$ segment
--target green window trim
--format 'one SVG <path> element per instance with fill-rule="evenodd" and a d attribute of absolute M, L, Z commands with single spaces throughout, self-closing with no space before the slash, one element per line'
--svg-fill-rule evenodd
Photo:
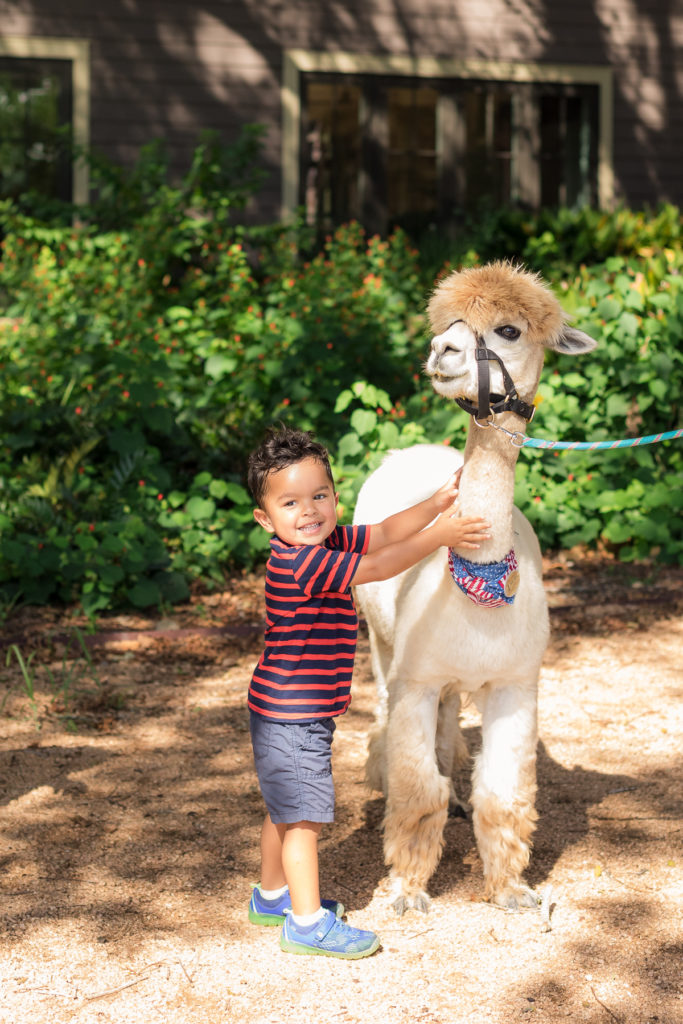
<path fill-rule="evenodd" d="M 0 56 L 5 57 L 67 60 L 71 62 L 72 76 L 72 125 L 74 142 L 82 150 L 88 150 L 90 139 L 90 56 L 89 41 L 80 39 L 15 36 L 0 36 Z M 72 197 L 75 204 L 87 203 L 89 196 L 89 175 L 87 163 L 79 158 L 73 165 Z"/>
<path fill-rule="evenodd" d="M 597 204 L 606 210 L 614 204 L 613 141 L 613 78 L 611 69 L 604 66 L 544 64 L 529 62 L 518 63 L 482 60 L 452 60 L 424 57 L 386 56 L 289 50 L 284 52 L 281 94 L 282 106 L 282 217 L 290 220 L 299 206 L 302 156 L 301 147 L 303 104 L 303 77 L 315 74 L 324 74 L 389 78 L 474 80 L 496 83 L 576 85 L 595 86 L 598 97 L 598 126 L 596 182 Z"/>

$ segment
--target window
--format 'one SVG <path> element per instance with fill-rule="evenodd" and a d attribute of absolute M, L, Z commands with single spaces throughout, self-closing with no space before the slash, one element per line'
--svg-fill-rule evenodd
<path fill-rule="evenodd" d="M 611 77 L 608 69 L 456 63 L 294 52 L 287 56 L 284 87 L 283 183 L 285 215 L 303 203 L 308 220 L 324 230 L 351 217 L 362 221 L 369 230 L 384 231 L 397 223 L 412 230 L 454 219 L 459 209 L 471 209 L 483 200 L 495 205 L 518 204 L 533 208 L 558 205 L 609 205 L 612 191 L 611 160 Z"/>
<path fill-rule="evenodd" d="M 15 198 L 25 191 L 34 190 L 48 196 L 68 200 L 72 197 L 72 173 L 70 153 L 72 110 L 70 62 L 0 57 L 0 196 Z"/>
<path fill-rule="evenodd" d="M 358 190 L 361 164 L 358 128 L 362 94 L 359 89 L 342 81 L 309 81 L 306 90 L 305 156 L 302 163 L 304 196 L 307 217 L 311 223 L 338 223 L 348 217 L 346 211 L 358 208 Z"/>
<path fill-rule="evenodd" d="M 0 198 L 15 197 L 28 190 L 34 190 L 46 196 L 80 202 L 88 201 L 87 166 L 80 160 L 73 161 L 72 144 L 85 150 L 89 137 L 89 77 L 88 44 L 78 40 L 57 40 L 17 37 L 0 38 Z"/>

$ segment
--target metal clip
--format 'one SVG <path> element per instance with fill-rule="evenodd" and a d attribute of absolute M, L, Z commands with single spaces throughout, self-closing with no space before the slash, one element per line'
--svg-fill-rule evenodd
<path fill-rule="evenodd" d="M 526 435 L 520 431 L 511 432 L 506 428 L 499 425 L 494 422 L 493 417 L 485 421 L 480 421 L 475 415 L 473 419 L 476 425 L 482 428 L 492 427 L 496 430 L 507 435 L 512 445 L 520 450 L 523 447 L 526 440 Z"/>

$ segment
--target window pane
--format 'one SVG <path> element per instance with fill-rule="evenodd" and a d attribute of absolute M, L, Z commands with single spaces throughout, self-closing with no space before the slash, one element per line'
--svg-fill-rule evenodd
<path fill-rule="evenodd" d="M 597 97 L 589 87 L 581 89 L 557 87 L 554 95 L 544 94 L 539 97 L 539 111 L 541 142 L 541 203 L 546 206 L 563 205 L 585 205 L 595 201 L 597 110 Z"/>
<path fill-rule="evenodd" d="M 322 227 L 329 227 L 344 220 L 359 216 L 358 201 L 358 182 L 360 166 L 359 110 L 360 102 L 360 89 L 351 84 L 311 81 L 306 84 L 306 117 L 304 173 L 304 199 L 309 223 L 316 223 Z"/>
<path fill-rule="evenodd" d="M 437 220 L 446 222 L 460 209 L 471 209 L 481 202 L 494 206 L 516 204 L 531 207 L 595 203 L 597 195 L 599 89 L 592 85 L 441 78 L 425 80 L 369 74 L 365 75 L 320 74 L 304 76 L 305 130 L 302 145 L 302 191 L 310 222 L 325 228 L 353 217 L 363 220 L 369 230 L 386 230 L 396 223 L 418 232 Z"/>
<path fill-rule="evenodd" d="M 468 205 L 486 199 L 498 205 L 510 201 L 510 186 L 512 138 L 512 102 L 508 91 L 494 84 L 486 84 L 464 87 L 462 99 L 465 125 L 465 194 L 463 198 Z"/>
<path fill-rule="evenodd" d="M 422 227 L 437 213 L 436 109 L 438 97 L 437 91 L 431 88 L 389 87 L 387 94 L 389 145 L 387 164 L 388 215 L 392 224 L 398 221 L 408 227 Z"/>
<path fill-rule="evenodd" d="M 70 123 L 71 119 L 71 65 L 70 61 L 8 58 L 2 57 L 0 61 L 0 196 L 15 197 L 28 190 L 34 190 L 51 197 L 71 199 Z"/>
<path fill-rule="evenodd" d="M 562 142 L 563 138 L 564 104 L 562 97 L 546 95 L 540 97 L 540 107 L 539 111 L 541 140 L 540 168 L 541 180 L 541 206 L 555 206 L 564 201 L 564 192 L 563 172 L 564 158 Z"/>

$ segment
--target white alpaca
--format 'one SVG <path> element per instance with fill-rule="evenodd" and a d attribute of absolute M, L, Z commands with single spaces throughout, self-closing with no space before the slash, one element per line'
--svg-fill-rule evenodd
<path fill-rule="evenodd" d="M 444 548 L 398 577 L 357 587 L 358 604 L 369 625 L 373 671 L 378 687 L 377 726 L 370 740 L 367 773 L 369 784 L 385 793 L 384 850 L 392 884 L 392 904 L 399 914 L 411 905 L 428 910 L 427 884 L 441 856 L 449 799 L 454 801 L 453 770 L 468 754 L 459 726 L 460 694 L 470 694 L 482 716 L 482 748 L 474 766 L 472 792 L 473 823 L 484 872 L 486 898 L 509 909 L 537 905 L 536 895 L 523 883 L 536 817 L 537 681 L 549 631 L 539 546 L 529 522 L 513 505 L 514 472 L 521 438 L 532 410 L 546 347 L 570 354 L 591 351 L 596 342 L 567 325 L 559 303 L 537 277 L 503 262 L 450 274 L 435 290 L 427 310 L 434 335 L 426 370 L 437 394 L 459 401 L 473 416 L 468 435 L 458 504 L 461 515 L 483 515 L 492 525 L 491 538 L 476 551 L 454 552 L 477 566 L 456 562 L 456 570 L 474 592 L 482 586 L 478 575 L 500 574 L 502 581 L 484 584 L 501 603 L 491 608 L 478 604 L 455 583 Z M 354 521 L 373 523 L 432 494 L 463 461 L 459 453 L 445 446 L 424 445 L 391 453 L 360 489 Z M 503 564 L 511 551 L 517 561 Z"/>

